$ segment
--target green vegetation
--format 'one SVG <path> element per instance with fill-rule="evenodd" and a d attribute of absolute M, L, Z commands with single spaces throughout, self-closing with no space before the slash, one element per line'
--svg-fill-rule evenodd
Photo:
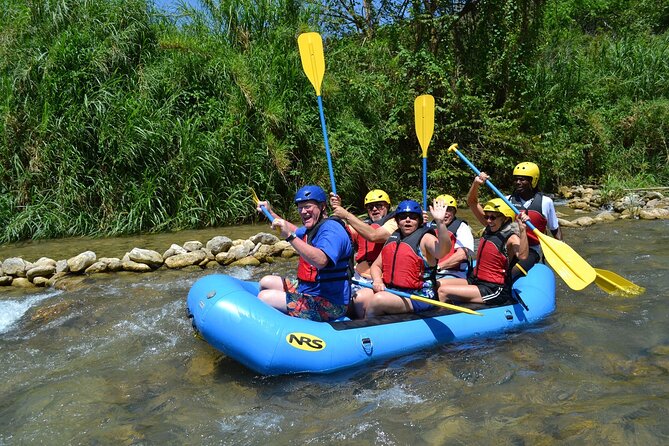
<path fill-rule="evenodd" d="M 421 196 L 421 152 L 413 127 L 413 98 L 422 93 L 434 94 L 437 104 L 435 133 L 429 152 L 429 184 L 431 195 L 446 192 L 462 197 L 471 182 L 471 172 L 444 149 L 455 141 L 479 167 L 494 175 L 496 185 L 508 190 L 512 165 L 530 159 L 542 166 L 542 185 L 549 191 L 562 184 L 600 183 L 610 191 L 620 187 L 666 185 L 669 180 L 669 2 L 653 0 L 485 0 L 441 3 L 436 1 L 366 3 L 366 14 L 342 9 L 334 1 L 256 0 L 202 0 L 200 9 L 181 8 L 177 16 L 167 15 L 144 0 L 3 0 L 0 9 L 0 242 L 71 235 L 110 235 L 232 224 L 257 218 L 247 191 L 250 186 L 280 209 L 288 210 L 296 186 L 309 182 L 330 186 L 315 95 L 301 68 L 296 40 L 301 31 L 320 30 L 325 38 L 326 71 L 322 92 L 338 190 L 347 204 L 359 205 L 368 188 L 384 188 L 396 199 Z"/>

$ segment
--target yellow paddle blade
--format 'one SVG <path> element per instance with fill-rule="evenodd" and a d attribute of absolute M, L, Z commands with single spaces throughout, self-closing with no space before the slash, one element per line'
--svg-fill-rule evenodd
<path fill-rule="evenodd" d="M 415 113 L 415 122 L 416 132 L 422 151 L 422 157 L 426 159 L 429 144 L 434 132 L 434 122 L 435 104 L 434 97 L 430 95 L 421 95 L 416 98 L 414 103 Z"/>
<path fill-rule="evenodd" d="M 256 193 L 253 188 L 249 186 L 248 188 L 255 205 L 256 203 L 256 206 L 259 202 L 260 201 Z"/>
<path fill-rule="evenodd" d="M 637 285 L 630 281 L 611 271 L 595 268 L 596 275 L 595 284 L 607 293 L 623 296 L 636 296 L 645 292 L 645 288 Z"/>
<path fill-rule="evenodd" d="M 545 259 L 555 271 L 571 289 L 580 290 L 584 288 L 595 280 L 596 274 L 594 268 L 569 246 L 561 241 L 547 236 L 535 228 L 534 232 L 539 238 Z"/>
<path fill-rule="evenodd" d="M 473 310 L 463 307 L 445 303 L 440 301 L 427 298 L 416 295 L 408 295 L 411 299 L 423 302 L 428 304 L 445 308 L 474 315 L 484 316 L 484 315 Z"/>
<path fill-rule="evenodd" d="M 325 70 L 323 45 L 321 35 L 315 32 L 302 33 L 298 38 L 298 43 L 303 69 L 305 73 L 315 89 L 317 96 L 321 96 L 321 85 Z"/>

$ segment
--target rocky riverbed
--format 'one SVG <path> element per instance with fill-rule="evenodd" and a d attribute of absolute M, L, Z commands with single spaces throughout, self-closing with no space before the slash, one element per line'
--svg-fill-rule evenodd
<path fill-rule="evenodd" d="M 36 287 L 48 287 L 67 288 L 93 274 L 121 272 L 148 273 L 164 268 L 173 269 L 194 268 L 213 268 L 231 266 L 252 266 L 273 262 L 277 259 L 294 257 L 296 253 L 290 244 L 270 233 L 262 232 L 245 239 L 232 240 L 225 236 L 216 236 L 205 243 L 195 240 L 186 242 L 182 245 L 173 244 L 163 253 L 139 247 L 133 248 L 121 258 L 99 257 L 92 251 L 86 251 L 67 259 L 55 259 L 43 257 L 31 262 L 19 256 L 0 259 L 0 286 L 8 286 L 29 288 Z M 560 224 L 564 227 L 582 227 L 619 219 L 669 219 L 669 198 L 657 190 L 632 191 L 620 199 L 609 201 L 598 188 L 578 186 L 570 188 L 561 188 L 559 197 L 567 199 L 567 205 L 579 212 L 592 214 L 571 219 L 560 218 Z"/>

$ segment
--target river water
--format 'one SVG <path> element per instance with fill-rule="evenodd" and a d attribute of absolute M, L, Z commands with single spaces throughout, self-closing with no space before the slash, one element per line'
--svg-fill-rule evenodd
<path fill-rule="evenodd" d="M 29 444 L 122 444 L 290 445 L 305 444 L 410 445 L 515 445 L 582 444 L 650 445 L 669 444 L 669 316 L 667 298 L 669 259 L 669 221 L 618 221 L 581 229 L 564 229 L 566 242 L 594 266 L 615 272 L 647 288 L 647 293 L 634 298 L 609 295 L 593 285 L 582 291 L 572 291 L 558 278 L 557 311 L 544 322 L 523 331 L 406 356 L 364 369 L 323 376 L 261 377 L 226 357 L 194 337 L 185 313 L 185 298 L 192 282 L 216 269 L 162 270 L 148 274 L 92 275 L 71 291 L 0 288 L 0 445 Z M 227 230 L 181 233 L 137 239 L 64 240 L 14 246 L 0 250 L 0 257 L 20 254 L 32 261 L 43 255 L 62 259 L 93 247 L 99 256 L 119 256 L 135 246 L 165 251 L 171 243 L 231 234 Z M 245 279 L 257 279 L 270 271 L 294 274 L 295 260 L 254 268 L 230 268 L 218 270 Z M 267 226 L 234 229 L 255 233 Z"/>

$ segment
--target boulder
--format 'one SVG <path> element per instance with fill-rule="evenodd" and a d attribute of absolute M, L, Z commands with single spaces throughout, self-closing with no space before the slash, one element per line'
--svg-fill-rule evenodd
<path fill-rule="evenodd" d="M 34 265 L 32 266 L 37 266 L 46 265 L 56 267 L 57 263 L 54 259 L 49 258 L 45 257 L 42 257 L 32 264 Z"/>
<path fill-rule="evenodd" d="M 69 272 L 69 267 L 67 261 L 68 260 L 58 260 L 56 263 L 56 273 L 65 273 Z"/>
<path fill-rule="evenodd" d="M 49 278 L 45 277 L 39 276 L 37 277 L 35 277 L 32 282 L 35 286 L 40 287 L 46 287 L 49 282 Z"/>
<path fill-rule="evenodd" d="M 12 286 L 17 287 L 23 288 L 27 288 L 34 287 L 34 284 L 24 277 L 17 277 L 12 280 Z"/>
<path fill-rule="evenodd" d="M 206 249 L 210 250 L 214 257 L 219 253 L 228 251 L 232 245 L 232 241 L 230 238 L 223 236 L 216 236 L 208 241 L 206 245 Z"/>
<path fill-rule="evenodd" d="M 560 219 L 562 218 L 558 219 L 559 224 L 561 227 L 570 228 L 574 228 L 578 227 L 578 224 L 574 223 L 571 221 L 564 219 Z"/>
<path fill-rule="evenodd" d="M 276 255 L 280 254 L 280 250 L 275 249 L 276 244 L 270 245 L 263 244 L 259 246 L 259 247 L 252 255 L 256 258 L 261 262 L 264 262 Z"/>
<path fill-rule="evenodd" d="M 186 241 L 188 242 L 184 243 L 183 248 L 188 252 L 192 252 L 197 251 L 203 248 L 204 245 L 199 241 Z"/>
<path fill-rule="evenodd" d="M 2 262 L 2 266 L 3 274 L 8 276 L 21 277 L 26 277 L 26 273 L 28 265 L 28 262 L 18 257 L 12 257 L 6 259 Z"/>
<path fill-rule="evenodd" d="M 260 243 L 264 245 L 273 245 L 279 241 L 279 239 L 276 235 L 264 232 L 261 232 L 249 238 L 252 243 L 256 244 Z"/>
<path fill-rule="evenodd" d="M 0 286 L 9 286 L 12 284 L 13 278 L 14 277 L 10 276 L 2 275 L 4 276 L 0 276 Z"/>
<path fill-rule="evenodd" d="M 79 273 L 84 271 L 96 261 L 96 254 L 92 251 L 87 251 L 78 255 L 67 260 L 67 264 L 70 272 L 75 273 Z"/>
<path fill-rule="evenodd" d="M 163 254 L 163 259 L 179 254 L 184 254 L 188 252 L 187 250 L 180 246 L 176 244 L 172 244 L 168 250 Z"/>
<path fill-rule="evenodd" d="M 98 260 L 86 269 L 84 273 L 89 274 L 103 273 L 108 271 L 108 264 L 100 260 Z"/>
<path fill-rule="evenodd" d="M 669 219 L 669 210 L 660 208 L 656 208 L 654 209 L 643 209 L 639 211 L 639 218 L 647 220 L 658 219 Z"/>
<path fill-rule="evenodd" d="M 202 250 L 198 250 L 183 254 L 179 254 L 169 257 L 165 260 L 165 264 L 168 268 L 175 269 L 183 268 L 189 266 L 193 265 L 197 265 L 203 261 L 206 257 L 206 253 Z"/>
<path fill-rule="evenodd" d="M 617 219 L 617 215 L 610 211 L 603 211 L 594 217 L 595 220 L 599 222 L 608 221 L 613 221 Z"/>
<path fill-rule="evenodd" d="M 232 263 L 231 262 L 231 266 L 256 266 L 260 265 L 260 261 L 256 258 L 252 256 L 248 256 L 241 259 L 237 260 Z"/>
<path fill-rule="evenodd" d="M 228 252 L 229 256 L 233 258 L 234 260 L 238 260 L 248 256 L 252 251 L 255 247 L 255 244 L 249 240 L 244 240 L 241 244 L 234 245 L 230 248 Z"/>
<path fill-rule="evenodd" d="M 148 264 L 136 262 L 130 259 L 127 253 L 121 261 L 121 264 L 124 271 L 135 272 L 149 272 L 153 270 Z"/>
<path fill-rule="evenodd" d="M 98 261 L 106 264 L 106 270 L 110 272 L 115 272 L 120 271 L 124 268 L 123 267 L 121 260 L 117 258 L 113 258 L 103 257 L 98 260 Z"/>
<path fill-rule="evenodd" d="M 227 265 L 235 261 L 235 258 L 231 256 L 229 252 L 222 252 L 216 255 L 216 262 L 217 262 L 222 265 Z"/>
<path fill-rule="evenodd" d="M 594 219 L 591 217 L 583 216 L 585 217 L 580 217 L 572 222 L 579 226 L 584 227 L 590 226 L 596 223 Z"/>
<path fill-rule="evenodd" d="M 45 264 L 34 266 L 26 272 L 27 278 L 34 283 L 34 279 L 37 277 L 49 278 L 56 272 L 55 261 L 53 265 Z"/>
<path fill-rule="evenodd" d="M 128 254 L 129 259 L 134 262 L 138 263 L 142 263 L 147 265 L 154 269 L 155 269 L 163 265 L 163 256 L 156 251 L 134 247 Z"/>

